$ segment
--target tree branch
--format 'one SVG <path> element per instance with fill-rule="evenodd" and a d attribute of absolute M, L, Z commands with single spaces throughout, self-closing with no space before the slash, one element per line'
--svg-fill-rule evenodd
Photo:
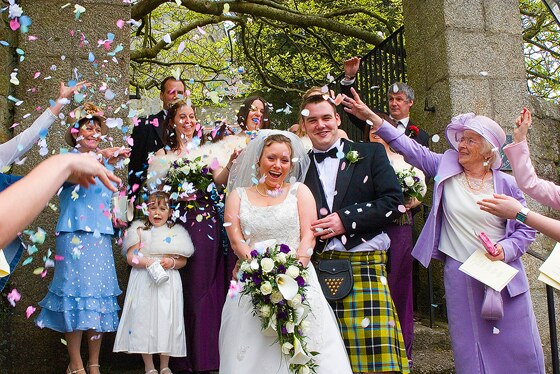
<path fill-rule="evenodd" d="M 369 16 L 376 19 L 380 22 L 385 25 L 390 32 L 393 32 L 395 28 L 387 19 L 383 17 L 379 14 L 362 7 L 356 7 L 354 8 L 348 8 L 336 10 L 332 12 L 323 15 L 323 17 L 328 18 L 332 18 L 341 16 L 361 13 Z"/>

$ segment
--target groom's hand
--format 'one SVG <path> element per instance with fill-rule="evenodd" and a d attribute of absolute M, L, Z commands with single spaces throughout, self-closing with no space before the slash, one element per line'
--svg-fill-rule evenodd
<path fill-rule="evenodd" d="M 344 234 L 346 231 L 338 214 L 333 212 L 332 214 L 318 220 L 312 222 L 311 229 L 315 237 L 320 237 L 320 239 L 325 240 L 337 236 Z"/>

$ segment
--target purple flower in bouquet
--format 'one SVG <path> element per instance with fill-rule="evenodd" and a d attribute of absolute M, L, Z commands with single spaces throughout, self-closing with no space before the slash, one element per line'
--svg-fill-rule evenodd
<path fill-rule="evenodd" d="M 286 267 L 283 265 L 279 265 L 277 268 L 277 273 L 280 274 L 285 274 L 286 271 Z"/>
<path fill-rule="evenodd" d="M 257 250 L 252 250 L 250 253 L 251 257 L 255 258 L 257 257 L 259 253 L 258 254 Z"/>
<path fill-rule="evenodd" d="M 280 244 L 280 252 L 284 253 L 286 254 L 290 252 L 290 247 L 285 244 Z"/>
<path fill-rule="evenodd" d="M 298 276 L 295 280 L 296 280 L 299 286 L 301 287 L 305 286 L 305 280 L 302 276 Z"/>
<path fill-rule="evenodd" d="M 261 279 L 259 274 L 253 274 L 252 276 L 252 280 L 256 285 L 260 285 L 260 284 L 262 281 L 262 279 Z"/>
<path fill-rule="evenodd" d="M 282 326 L 281 329 L 282 334 L 286 335 L 288 333 L 286 327 L 284 326 Z"/>

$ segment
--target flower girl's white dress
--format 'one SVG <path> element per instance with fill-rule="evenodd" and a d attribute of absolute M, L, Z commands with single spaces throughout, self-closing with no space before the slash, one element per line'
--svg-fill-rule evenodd
<path fill-rule="evenodd" d="M 249 296 L 238 296 L 234 298 L 227 298 L 223 309 L 220 333 L 220 374 L 254 374 L 258 373 L 269 374 L 284 374 L 289 373 L 287 361 L 275 337 L 266 336 L 262 333 L 260 319 L 252 314 L 253 307 Z M 311 326 L 304 334 L 307 338 L 307 349 L 320 353 L 313 357 L 318 365 L 317 373 L 335 373 L 339 374 L 352 373 L 345 348 L 333 313 L 321 290 L 314 267 L 310 264 L 308 268 L 310 286 L 307 289 L 307 298 L 311 311 L 305 319 Z M 278 205 L 265 207 L 251 205 L 247 197 L 245 189 L 236 189 L 240 195 L 240 224 L 249 247 L 261 241 L 273 239 L 279 244 L 283 243 L 297 250 L 300 237 L 300 229 L 296 194 L 299 183 L 295 183 L 291 188 L 285 200 Z"/>

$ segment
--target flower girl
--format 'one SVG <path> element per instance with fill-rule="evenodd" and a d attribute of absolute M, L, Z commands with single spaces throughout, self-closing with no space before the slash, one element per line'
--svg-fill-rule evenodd
<path fill-rule="evenodd" d="M 177 270 L 185 266 L 188 258 L 193 254 L 194 248 L 188 232 L 179 225 L 174 226 L 170 221 L 169 195 L 157 190 L 148 198 L 148 217 L 146 221 L 137 220 L 132 223 L 124 237 L 122 247 L 128 263 L 133 267 L 130 276 L 123 310 L 114 345 L 114 352 L 142 353 L 146 373 L 152 374 L 159 373 L 154 367 L 152 354 L 160 353 L 160 374 L 171 374 L 168 364 L 170 356 L 177 357 L 187 356 L 183 313 L 183 295 L 181 279 Z"/>

